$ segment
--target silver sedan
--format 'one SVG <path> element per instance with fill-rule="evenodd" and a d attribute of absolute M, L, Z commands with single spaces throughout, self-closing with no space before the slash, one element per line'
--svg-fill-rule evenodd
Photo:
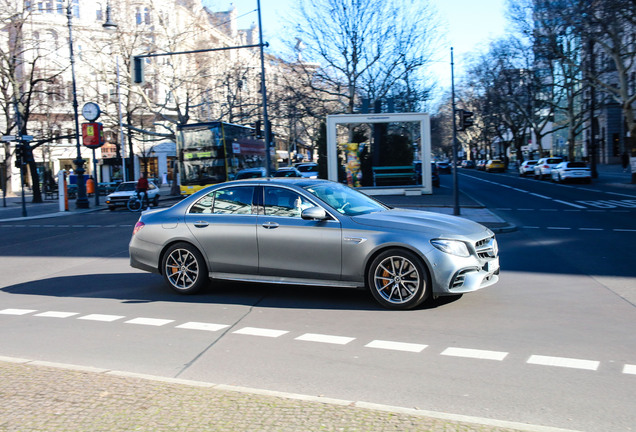
<path fill-rule="evenodd" d="M 213 280 L 228 280 L 307 285 L 366 288 L 382 306 L 392 309 L 412 309 L 429 297 L 467 293 L 497 283 L 499 271 L 498 246 L 492 231 L 477 223 L 458 217 L 422 211 L 389 208 L 364 194 L 339 183 L 324 180 L 283 178 L 244 180 L 224 183 L 206 188 L 167 209 L 150 210 L 142 214 L 135 227 L 129 246 L 131 265 L 136 268 L 161 274 L 169 286 L 179 293 L 188 294 L 199 291 Z"/>

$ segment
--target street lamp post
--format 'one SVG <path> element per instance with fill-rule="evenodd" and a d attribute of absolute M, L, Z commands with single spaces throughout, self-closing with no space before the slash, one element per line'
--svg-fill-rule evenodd
<path fill-rule="evenodd" d="M 122 178 L 125 183 L 127 181 L 126 164 L 125 138 L 124 133 L 122 117 L 121 96 L 120 79 L 119 58 L 119 54 L 116 57 L 116 71 L 118 107 L 119 126 L 120 134 L 120 148 L 122 163 Z M 107 2 L 106 11 L 106 20 L 102 26 L 105 30 L 114 30 L 117 28 L 117 24 L 111 20 L 111 11 L 110 2 Z"/>
<path fill-rule="evenodd" d="M 75 73 L 73 45 L 72 28 L 72 0 L 68 0 L 67 5 L 67 13 L 69 33 L 69 43 L 72 83 L 73 107 L 74 112 L 75 132 L 75 136 L 77 155 L 76 159 L 74 160 L 75 166 L 75 172 L 77 180 L 77 194 L 76 207 L 81 209 L 84 208 L 89 208 L 89 202 L 86 193 L 84 174 L 84 161 L 81 155 L 81 149 L 79 127 L 79 121 L 77 95 Z"/>

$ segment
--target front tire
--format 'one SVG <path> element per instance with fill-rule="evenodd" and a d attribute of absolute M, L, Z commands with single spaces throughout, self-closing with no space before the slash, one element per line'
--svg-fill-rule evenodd
<path fill-rule="evenodd" d="M 401 310 L 414 308 L 426 300 L 430 293 L 430 278 L 419 257 L 409 251 L 397 249 L 391 249 L 383 252 L 374 259 L 367 274 L 367 285 L 376 301 L 388 309 Z"/>
<path fill-rule="evenodd" d="M 128 207 L 129 211 L 134 212 L 141 210 L 142 206 L 142 204 L 141 200 L 137 199 L 130 199 L 127 204 L 127 209 Z"/>
<path fill-rule="evenodd" d="M 196 248 L 189 244 L 181 242 L 174 245 L 169 248 L 164 255 L 161 268 L 164 279 L 173 290 L 181 294 L 193 294 L 199 291 L 209 283 L 207 268 L 205 261 L 202 255 Z"/>

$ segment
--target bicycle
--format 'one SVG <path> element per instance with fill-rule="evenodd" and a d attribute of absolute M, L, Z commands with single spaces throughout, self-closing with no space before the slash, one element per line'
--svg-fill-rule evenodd
<path fill-rule="evenodd" d="M 150 205 L 147 193 L 144 193 L 142 198 L 139 197 L 139 193 L 134 193 L 130 198 L 127 203 L 127 207 L 129 211 L 134 212 L 147 209 Z"/>

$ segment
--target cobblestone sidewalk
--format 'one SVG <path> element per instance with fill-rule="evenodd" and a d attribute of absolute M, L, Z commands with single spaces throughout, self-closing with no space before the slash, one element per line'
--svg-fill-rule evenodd
<path fill-rule="evenodd" d="M 41 431 L 51 432 L 98 431 L 232 431 L 355 431 L 364 432 L 387 431 L 433 431 L 437 432 L 512 431 L 517 429 L 511 429 L 457 422 L 441 419 L 369 409 L 334 403 L 327 403 L 214 388 L 203 385 L 191 385 L 95 372 L 0 361 L 0 431 L 18 431 L 22 432 Z"/>

